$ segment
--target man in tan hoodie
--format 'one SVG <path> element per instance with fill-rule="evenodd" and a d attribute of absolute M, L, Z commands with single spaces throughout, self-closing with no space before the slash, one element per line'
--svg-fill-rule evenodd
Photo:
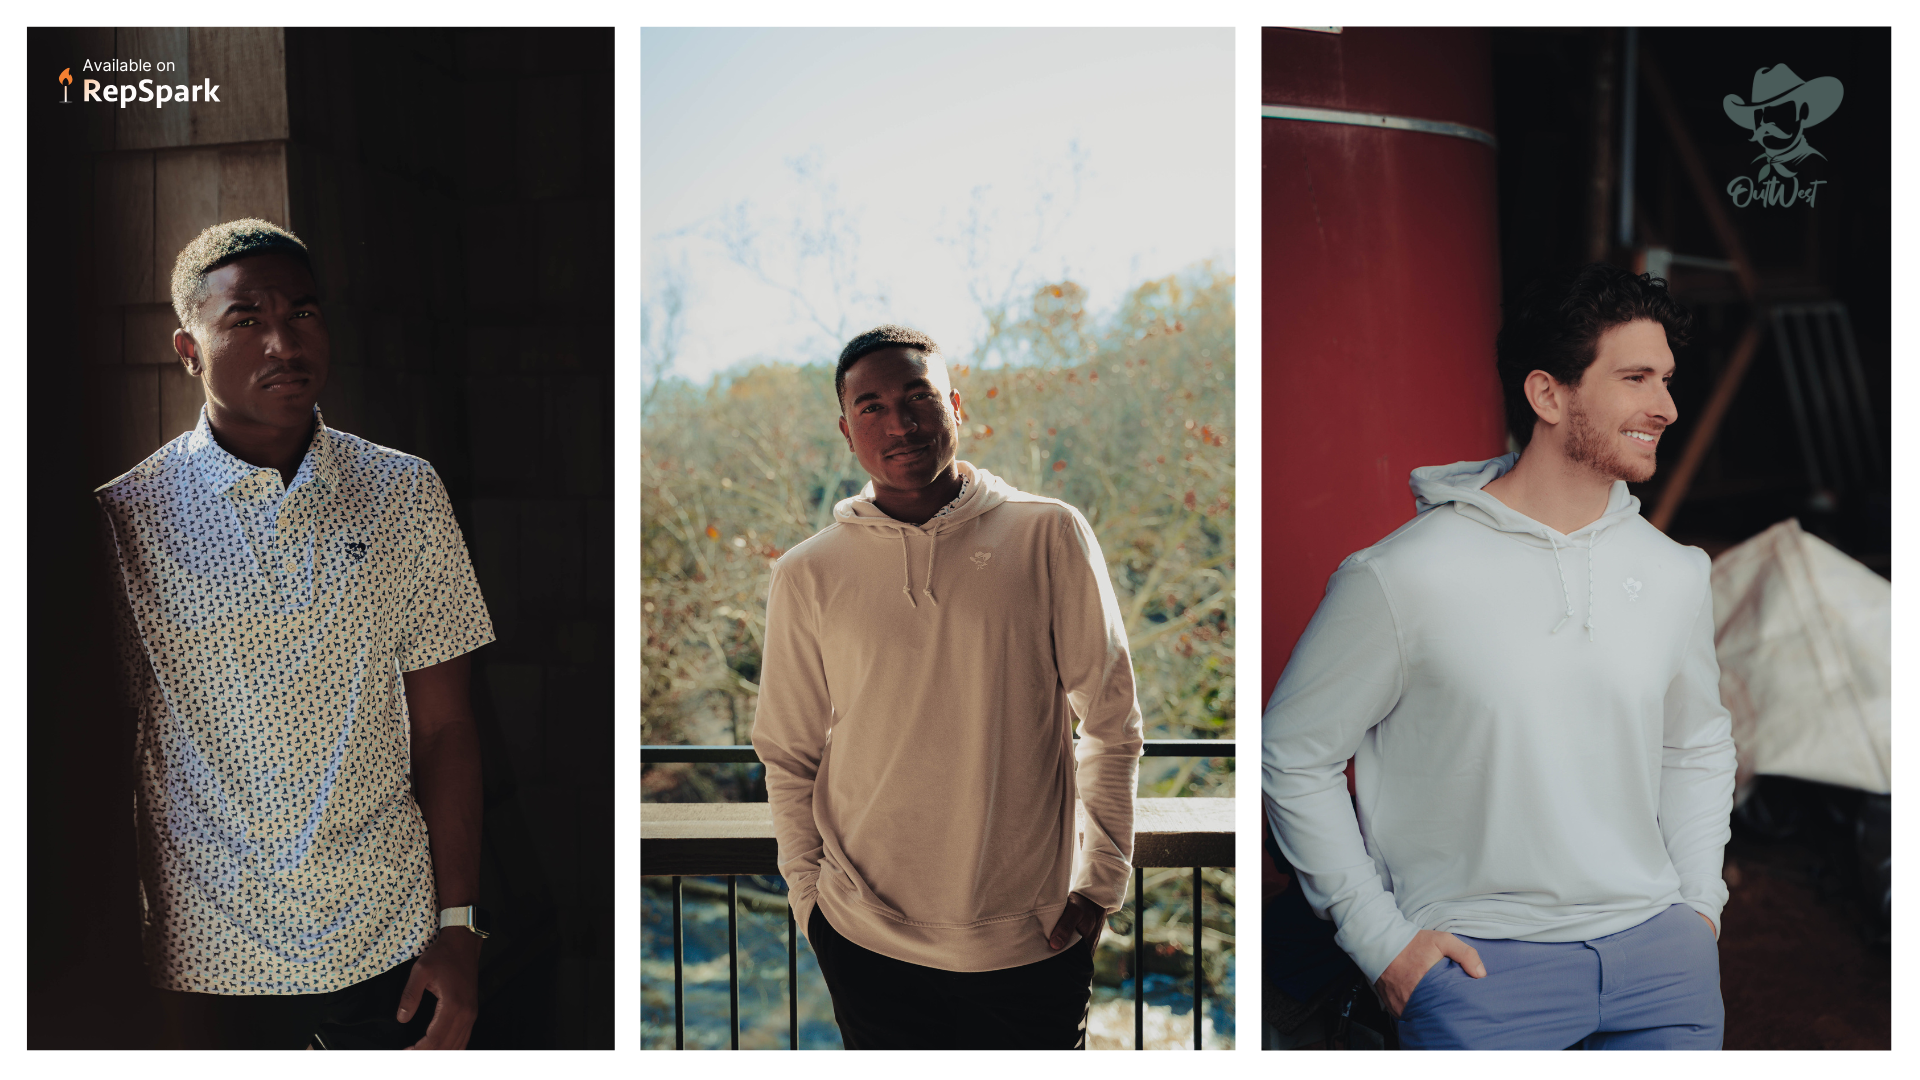
<path fill-rule="evenodd" d="M 872 483 L 836 506 L 834 523 L 788 552 L 774 565 L 753 744 L 764 765 L 779 854 L 797 920 L 818 957 L 848 1049 L 1070 1048 L 1083 1043 L 1094 947 L 1105 916 L 1121 908 L 1131 868 L 1132 809 L 1142 737 L 1126 635 L 1104 560 L 1085 517 L 1065 502 L 1024 493 L 956 456 L 960 399 L 933 340 L 901 326 L 881 326 L 848 342 L 836 369 L 841 431 Z M 1076 794 L 1085 814 L 1076 829 Z"/>

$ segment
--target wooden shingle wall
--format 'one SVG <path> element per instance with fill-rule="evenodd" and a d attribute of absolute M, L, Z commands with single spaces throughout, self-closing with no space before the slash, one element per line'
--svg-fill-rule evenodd
<path fill-rule="evenodd" d="M 100 483 L 120 474 L 192 424 L 204 399 L 199 385 L 179 364 L 170 341 L 178 322 L 171 307 L 170 280 L 175 256 L 200 230 L 223 221 L 250 215 L 290 226 L 288 167 L 289 137 L 284 38 L 281 29 L 183 29 L 101 28 L 84 33 L 87 57 L 172 62 L 174 71 L 96 76 L 76 70 L 76 94 L 81 79 L 197 85 L 209 79 L 219 87 L 219 102 L 86 108 L 89 175 L 76 179 L 91 186 L 89 280 L 84 282 L 81 345 L 104 435 L 91 449 L 90 470 Z"/>

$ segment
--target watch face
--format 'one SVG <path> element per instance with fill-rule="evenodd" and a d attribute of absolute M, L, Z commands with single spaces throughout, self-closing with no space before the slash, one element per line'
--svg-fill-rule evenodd
<path fill-rule="evenodd" d="M 493 931 L 492 921 L 486 909 L 474 905 L 470 910 L 471 928 L 483 935 L 490 935 Z"/>

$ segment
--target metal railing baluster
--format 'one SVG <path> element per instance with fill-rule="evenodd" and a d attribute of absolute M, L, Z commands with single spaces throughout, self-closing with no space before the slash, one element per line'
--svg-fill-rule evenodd
<path fill-rule="evenodd" d="M 1203 973 L 1201 959 L 1202 931 L 1202 880 L 1201 867 L 1195 865 L 1192 869 L 1193 877 L 1193 985 L 1194 1049 L 1198 1051 L 1203 1049 Z"/>
<path fill-rule="evenodd" d="M 797 1050 L 798 1011 L 797 1006 L 797 925 L 790 901 L 787 908 L 787 933 L 789 1012 L 790 1032 L 789 1049 Z"/>
<path fill-rule="evenodd" d="M 682 924 L 682 878 L 676 875 L 672 877 L 672 916 L 674 983 L 675 1031 L 675 1046 L 676 1050 L 685 1048 L 685 1017 L 683 987 L 683 960 L 684 950 Z"/>
<path fill-rule="evenodd" d="M 1133 872 L 1133 1049 L 1146 1049 L 1146 867 L 1134 867 Z"/>
<path fill-rule="evenodd" d="M 729 982 L 730 1012 L 730 1049 L 738 1050 L 740 1030 L 739 1017 L 738 928 L 738 892 L 737 877 L 729 875 L 727 879 L 728 887 Z"/>

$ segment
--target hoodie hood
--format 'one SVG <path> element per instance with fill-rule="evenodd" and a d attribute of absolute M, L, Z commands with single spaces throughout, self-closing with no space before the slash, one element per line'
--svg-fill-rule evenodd
<path fill-rule="evenodd" d="M 917 526 L 892 518 L 873 501 L 874 489 L 871 481 L 856 495 L 840 501 L 834 506 L 834 519 L 839 524 L 873 530 L 875 535 L 890 534 L 900 541 L 903 576 L 902 590 L 911 605 L 918 606 L 914 597 L 907 551 L 909 535 L 930 537 L 926 572 L 921 592 L 937 606 L 938 602 L 930 586 L 939 536 L 969 522 L 1005 502 L 1017 490 L 993 474 L 961 460 L 956 465 L 966 483 L 958 503 L 952 511 Z"/>
<path fill-rule="evenodd" d="M 1015 489 L 998 477 L 963 460 L 957 460 L 956 465 L 967 484 L 959 505 L 950 513 L 917 526 L 893 519 L 874 502 L 874 488 L 871 481 L 857 494 L 838 502 L 834 508 L 834 520 L 846 525 L 931 535 L 950 530 L 1005 502 Z"/>
<path fill-rule="evenodd" d="M 1485 491 L 1487 484 L 1512 469 L 1520 454 L 1511 453 L 1492 459 L 1413 469 L 1409 480 L 1418 515 L 1451 503 L 1456 513 L 1539 548 L 1552 549 L 1562 586 L 1566 617 L 1555 628 L 1556 633 L 1574 616 L 1574 606 L 1561 557 L 1562 548 L 1585 547 L 1587 554 L 1588 619 L 1585 624 L 1590 640 L 1594 633 L 1592 549 L 1606 531 L 1637 516 L 1641 505 L 1623 480 L 1613 482 L 1605 511 L 1599 518 L 1568 535 L 1516 511 Z"/>
<path fill-rule="evenodd" d="M 1623 480 L 1613 482 L 1605 511 L 1599 518 L 1571 534 L 1563 534 L 1512 509 L 1484 490 L 1487 484 L 1511 470 L 1520 455 L 1512 453 L 1492 459 L 1418 468 L 1411 472 L 1410 488 L 1415 497 L 1417 515 L 1451 502 L 1461 515 L 1500 531 L 1530 538 L 1542 547 L 1592 537 L 1638 514 L 1641 504 Z"/>

